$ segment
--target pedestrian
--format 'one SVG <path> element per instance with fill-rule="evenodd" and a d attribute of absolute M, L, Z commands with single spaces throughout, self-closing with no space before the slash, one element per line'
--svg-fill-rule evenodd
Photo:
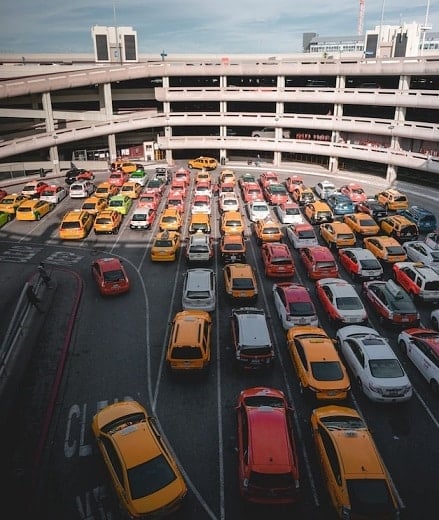
<path fill-rule="evenodd" d="M 40 263 L 38 267 L 38 270 L 41 278 L 46 287 L 50 288 L 50 284 L 51 278 L 46 271 L 43 263 Z"/>
<path fill-rule="evenodd" d="M 28 285 L 26 292 L 27 297 L 30 304 L 34 306 L 37 310 L 38 312 L 43 313 L 43 311 L 40 306 L 41 301 L 37 296 L 34 290 L 34 286 L 32 285 Z"/>

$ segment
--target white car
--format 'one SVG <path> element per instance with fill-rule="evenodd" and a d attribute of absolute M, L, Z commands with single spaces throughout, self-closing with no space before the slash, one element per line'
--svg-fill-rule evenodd
<path fill-rule="evenodd" d="M 318 318 L 315 307 L 308 289 L 303 285 L 292 282 L 281 282 L 273 284 L 272 293 L 275 306 L 278 315 L 284 329 L 287 330 L 295 326 L 307 325 L 317 327 L 319 326 Z"/>
<path fill-rule="evenodd" d="M 210 312 L 215 310 L 216 303 L 215 280 L 215 274 L 212 269 L 202 268 L 194 268 L 186 271 L 184 275 L 184 280 L 182 298 L 182 306 L 184 310 L 202 310 Z"/>
<path fill-rule="evenodd" d="M 413 328 L 411 329 L 406 329 L 399 334 L 398 339 L 398 344 L 402 353 L 409 358 L 429 384 L 434 394 L 439 395 L 439 333 L 437 330 L 420 328 Z"/>
<path fill-rule="evenodd" d="M 318 182 L 314 187 L 314 191 L 319 198 L 323 200 L 328 199 L 326 198 L 337 190 L 333 182 L 326 180 L 325 180 Z"/>
<path fill-rule="evenodd" d="M 271 216 L 270 208 L 268 204 L 264 201 L 251 201 L 246 206 L 246 210 L 248 217 L 250 221 L 255 222 L 259 220 L 263 220 Z"/>
<path fill-rule="evenodd" d="M 363 303 L 354 286 L 342 278 L 324 278 L 316 281 L 315 287 L 316 294 L 322 305 L 324 310 L 331 321 L 338 326 L 350 324 L 366 324 L 368 320 L 367 313 Z"/>
<path fill-rule="evenodd" d="M 211 201 L 209 196 L 205 195 L 198 195 L 194 197 L 191 208 L 191 214 L 197 214 L 201 213 L 210 215 L 211 213 Z"/>
<path fill-rule="evenodd" d="M 309 247 L 318 245 L 318 239 L 316 234 L 312 225 L 306 222 L 302 224 L 293 224 L 286 227 L 286 233 L 289 240 L 295 249 L 299 249 L 305 247 Z"/>
<path fill-rule="evenodd" d="M 132 173 L 129 178 L 129 181 L 133 182 L 137 182 L 139 184 L 143 187 L 145 186 L 147 182 L 149 177 L 147 172 L 143 170 L 136 170 L 138 171 Z"/>
<path fill-rule="evenodd" d="M 279 219 L 282 224 L 297 224 L 304 223 L 305 221 L 304 217 L 297 203 L 292 201 L 283 204 L 279 204 L 275 206 L 275 211 Z"/>
<path fill-rule="evenodd" d="M 74 181 L 70 186 L 69 193 L 70 198 L 85 198 L 93 194 L 96 189 L 96 187 L 94 183 L 90 181 L 86 180 Z"/>
<path fill-rule="evenodd" d="M 65 187 L 57 184 L 53 184 L 44 189 L 41 193 L 40 199 L 53 204 L 57 204 L 65 198 L 67 197 L 68 193 Z"/>
<path fill-rule="evenodd" d="M 186 258 L 187 262 L 191 263 L 202 262 L 204 263 L 209 262 L 213 259 L 214 253 L 212 239 L 210 235 L 200 231 L 189 235 L 189 241 L 186 247 Z"/>
<path fill-rule="evenodd" d="M 428 245 L 423 241 L 409 241 L 402 244 L 402 246 L 406 253 L 409 259 L 414 262 L 421 262 L 439 272 L 439 249 L 434 249 Z"/>
<path fill-rule="evenodd" d="M 343 356 L 362 392 L 371 400 L 376 402 L 387 403 L 405 402 L 411 398 L 413 391 L 411 383 L 402 365 L 385 337 L 382 337 L 374 328 L 363 326 L 351 325 L 340 328 L 336 334 L 337 344 Z"/>
<path fill-rule="evenodd" d="M 239 211 L 239 201 L 235 193 L 231 192 L 229 193 L 223 193 L 219 198 L 219 208 L 220 212 L 231 211 Z"/>
<path fill-rule="evenodd" d="M 439 232 L 435 231 L 437 232 L 428 233 L 425 239 L 425 243 L 433 249 L 438 250 L 439 250 Z"/>

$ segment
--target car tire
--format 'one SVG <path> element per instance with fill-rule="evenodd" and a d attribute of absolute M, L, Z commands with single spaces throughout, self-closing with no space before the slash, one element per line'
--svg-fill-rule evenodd
<path fill-rule="evenodd" d="M 402 340 L 400 340 L 398 344 L 399 348 L 401 352 L 404 356 L 407 356 L 407 347 L 404 341 Z"/>
<path fill-rule="evenodd" d="M 437 331 L 438 329 L 439 331 L 439 324 L 437 318 L 433 317 L 431 320 L 432 326 L 433 329 Z"/>
<path fill-rule="evenodd" d="M 117 227 L 113 230 L 113 234 L 116 235 L 119 233 L 119 227 Z"/>
<path fill-rule="evenodd" d="M 41 218 L 41 215 L 38 213 L 35 214 L 35 218 L 38 222 Z"/>

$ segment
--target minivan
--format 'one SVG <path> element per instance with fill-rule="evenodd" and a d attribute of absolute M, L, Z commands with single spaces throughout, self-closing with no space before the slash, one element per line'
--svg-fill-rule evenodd
<path fill-rule="evenodd" d="M 419 232 L 424 233 L 429 233 L 435 231 L 437 227 L 437 221 L 434 213 L 422 207 L 418 206 L 411 206 L 406 210 L 400 211 L 400 215 L 404 216 L 415 223 L 417 225 Z"/>
<path fill-rule="evenodd" d="M 215 310 L 216 303 L 215 282 L 215 274 L 212 269 L 202 268 L 194 268 L 186 271 L 184 275 L 184 281 L 182 299 L 182 306 L 184 310 L 195 309 L 203 310 L 208 312 Z"/>

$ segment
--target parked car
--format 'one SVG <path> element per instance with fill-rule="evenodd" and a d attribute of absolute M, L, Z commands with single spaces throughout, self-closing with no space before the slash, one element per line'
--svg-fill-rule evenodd
<path fill-rule="evenodd" d="M 123 215 L 127 215 L 133 204 L 133 199 L 129 196 L 121 193 L 110 197 L 108 203 L 108 208 L 117 211 Z"/>
<path fill-rule="evenodd" d="M 334 217 L 332 210 L 326 202 L 320 200 L 311 203 L 305 204 L 304 209 L 304 213 L 310 223 L 313 225 L 324 223 L 332 222 Z"/>
<path fill-rule="evenodd" d="M 172 231 L 180 231 L 182 224 L 182 218 L 180 213 L 177 209 L 173 208 L 166 208 L 162 213 L 159 223 L 159 227 L 161 231 L 167 230 Z"/>
<path fill-rule="evenodd" d="M 208 263 L 213 259 L 214 255 L 213 240 L 211 235 L 200 231 L 189 235 L 188 242 L 186 248 L 186 258 L 187 262 L 192 263 Z"/>
<path fill-rule="evenodd" d="M 295 264 L 289 248 L 286 244 L 274 242 L 266 242 L 261 245 L 261 256 L 265 274 L 267 277 L 282 278 L 292 278 L 295 273 Z"/>
<path fill-rule="evenodd" d="M 122 217 L 121 213 L 107 207 L 98 213 L 95 218 L 93 226 L 94 232 L 96 234 L 118 234 L 122 223 Z"/>
<path fill-rule="evenodd" d="M 92 215 L 95 215 L 106 208 L 108 204 L 107 199 L 102 197 L 97 197 L 95 194 L 87 198 L 86 198 L 82 204 L 81 209 L 87 211 Z"/>
<path fill-rule="evenodd" d="M 325 313 L 333 324 L 339 327 L 349 324 L 366 324 L 368 320 L 367 312 L 354 286 L 341 278 L 325 278 L 317 280 L 315 285 L 316 295 L 322 306 Z"/>
<path fill-rule="evenodd" d="M 336 191 L 336 187 L 332 181 L 324 180 L 323 180 L 319 182 L 314 186 L 314 191 L 318 197 L 322 200 L 324 200 L 330 195 Z"/>
<path fill-rule="evenodd" d="M 49 186 L 48 182 L 43 181 L 39 181 L 35 180 L 36 181 L 30 181 L 25 184 L 21 190 L 21 194 L 26 196 L 30 198 L 39 198 L 42 192 L 42 191 L 46 190 Z"/>
<path fill-rule="evenodd" d="M 95 184 L 91 181 L 87 180 L 74 181 L 70 186 L 69 193 L 70 198 L 87 198 L 95 192 L 96 188 Z"/>
<path fill-rule="evenodd" d="M 77 240 L 87 237 L 93 226 L 94 218 L 89 212 L 81 209 L 68 210 L 63 217 L 59 229 L 59 237 L 64 240 L 69 239 Z"/>
<path fill-rule="evenodd" d="M 423 241 L 408 241 L 402 244 L 403 249 L 404 249 L 409 260 L 415 262 L 421 262 L 425 265 L 427 265 L 434 269 L 437 272 L 439 272 L 439 249 L 434 249 L 425 242 Z"/>
<path fill-rule="evenodd" d="M 235 262 L 224 265 L 223 269 L 225 291 L 227 295 L 234 299 L 252 300 L 256 300 L 258 293 L 258 287 L 254 269 L 250 264 L 238 262 Z"/>
<path fill-rule="evenodd" d="M 373 237 L 365 237 L 363 240 L 363 246 L 374 254 L 377 259 L 387 264 L 392 264 L 396 262 L 407 261 L 407 255 L 399 242 L 395 238 L 387 236 L 375 236 Z"/>
<path fill-rule="evenodd" d="M 129 181 L 130 173 L 132 172 L 128 172 L 121 170 L 116 170 L 111 173 L 108 178 L 108 182 L 120 188 L 122 187 L 124 183 Z"/>
<path fill-rule="evenodd" d="M 417 240 L 419 236 L 419 231 L 415 223 L 403 216 L 399 215 L 392 215 L 382 218 L 379 222 L 381 232 L 398 240 L 401 244 L 406 241 L 410 241 Z"/>
<path fill-rule="evenodd" d="M 268 171 L 261 173 L 259 177 L 259 182 L 263 190 L 264 190 L 264 188 L 270 184 L 274 184 L 279 185 L 280 181 L 279 175 L 275 172 L 271 171 Z"/>
<path fill-rule="evenodd" d="M 292 245 L 294 249 L 299 249 L 305 247 L 310 247 L 318 245 L 318 240 L 315 232 L 311 224 L 307 223 L 297 224 L 290 225 L 286 227 L 286 235 Z"/>
<path fill-rule="evenodd" d="M 273 298 L 276 310 L 283 327 L 286 330 L 292 327 L 302 325 L 308 325 L 318 327 L 318 318 L 314 304 L 307 288 L 303 285 L 292 282 L 279 282 L 272 285 L 272 290 Z"/>
<path fill-rule="evenodd" d="M 439 303 L 439 274 L 429 266 L 416 262 L 398 262 L 392 265 L 392 271 L 393 279 L 417 302 L 430 303 Z"/>
<path fill-rule="evenodd" d="M 261 188 L 258 183 L 254 182 L 250 182 L 245 184 L 242 190 L 242 196 L 245 203 L 249 203 L 249 202 L 258 200 L 259 201 L 265 201 L 263 193 Z"/>
<path fill-rule="evenodd" d="M 264 201 L 252 201 L 246 204 L 246 212 L 248 217 L 251 222 L 255 222 L 259 220 L 263 220 L 271 216 L 271 212 L 268 203 Z"/>
<path fill-rule="evenodd" d="M 38 221 L 47 214 L 52 211 L 55 205 L 49 202 L 43 200 L 37 199 L 30 199 L 24 201 L 17 207 L 15 216 L 16 220 Z"/>
<path fill-rule="evenodd" d="M 380 231 L 380 227 L 374 219 L 369 215 L 365 213 L 358 212 L 352 214 L 344 215 L 343 222 L 347 224 L 352 230 L 357 235 L 361 237 L 368 236 L 373 236 L 377 235 Z"/>
<path fill-rule="evenodd" d="M 234 211 L 227 211 L 222 214 L 220 224 L 220 232 L 223 234 L 239 234 L 243 235 L 245 229 L 243 217 L 242 217 L 240 212 Z"/>
<path fill-rule="evenodd" d="M 425 208 L 418 206 L 414 205 L 405 210 L 400 211 L 399 214 L 405 217 L 415 223 L 420 233 L 427 233 L 434 232 L 437 227 L 437 220 L 435 214 L 431 211 Z"/>
<path fill-rule="evenodd" d="M 265 186 L 263 190 L 266 201 L 271 205 L 284 204 L 290 200 L 289 195 L 284 185 L 280 183 L 276 184 L 274 183 L 270 183 Z"/>
<path fill-rule="evenodd" d="M 142 185 L 134 181 L 130 180 L 126 182 L 121 186 L 119 194 L 122 195 L 126 195 L 130 197 L 132 199 L 138 199 L 143 189 Z"/>
<path fill-rule="evenodd" d="M 235 193 L 225 193 L 220 196 L 218 201 L 220 214 L 226 211 L 239 211 L 240 207 L 239 201 Z"/>
<path fill-rule="evenodd" d="M 355 204 L 355 208 L 356 212 L 360 212 L 368 214 L 375 219 L 379 219 L 383 217 L 387 216 L 388 212 L 387 208 L 382 204 L 375 199 L 369 199 Z"/>
<path fill-rule="evenodd" d="M 161 198 L 161 194 L 154 190 L 145 190 L 140 196 L 138 200 L 137 206 L 138 208 L 145 207 L 150 207 L 157 211 L 160 204 Z"/>
<path fill-rule="evenodd" d="M 288 201 L 288 202 L 276 205 L 275 210 L 277 216 L 282 224 L 299 224 L 305 222 L 303 215 L 299 208 L 298 204 L 292 201 Z"/>
<path fill-rule="evenodd" d="M 374 329 L 368 326 L 350 325 L 339 329 L 336 334 L 338 347 L 355 380 L 366 397 L 375 402 L 386 403 L 394 403 L 405 402 L 412 397 L 413 391 L 411 383 L 403 367 L 386 338 L 381 335 Z"/>
<path fill-rule="evenodd" d="M 356 518 L 364 520 L 375 520 L 379 519 L 395 520 L 399 518 L 398 500 L 393 484 L 373 439 L 372 435 L 360 414 L 356 409 L 335 405 L 328 405 L 313 409 L 311 416 L 312 433 L 318 457 L 330 499 L 339 518 Z"/>
<path fill-rule="evenodd" d="M 108 182 L 102 182 L 97 185 L 94 194 L 97 198 L 98 197 L 104 198 L 108 200 L 111 196 L 117 195 L 119 192 L 119 187 L 115 185 Z"/>
<path fill-rule="evenodd" d="M 237 428 L 238 474 L 240 494 L 246 501 L 263 504 L 288 504 L 296 502 L 299 498 L 300 481 L 298 456 L 296 450 L 296 444 L 293 434 L 293 423 L 292 410 L 288 404 L 284 393 L 276 389 L 265 387 L 252 387 L 240 392 L 236 409 L 237 419 Z"/>
<path fill-rule="evenodd" d="M 363 187 L 357 183 L 348 183 L 350 184 L 345 184 L 340 187 L 339 192 L 349 197 L 353 203 L 358 203 L 367 200 L 367 195 Z"/>
<path fill-rule="evenodd" d="M 326 200 L 327 203 L 330 207 L 334 215 L 340 215 L 351 214 L 355 212 L 355 208 L 354 204 L 351 199 L 347 196 L 337 192 L 335 192 L 328 196 Z"/>
<path fill-rule="evenodd" d="M 375 256 L 370 250 L 357 247 L 352 248 L 342 248 L 338 250 L 339 260 L 341 264 L 352 278 L 353 280 L 364 279 L 364 280 L 381 279 L 383 272 L 383 268 L 381 264 Z"/>
<path fill-rule="evenodd" d="M 137 165 L 136 164 L 137 168 L 134 172 L 130 173 L 129 180 L 129 181 L 139 183 L 142 187 L 143 188 L 146 184 L 147 182 L 149 177 L 147 172 L 144 169 L 143 165 Z"/>
<path fill-rule="evenodd" d="M 166 230 L 158 232 L 153 240 L 150 252 L 151 261 L 160 262 L 167 261 L 175 261 L 180 247 L 181 240 L 179 232 Z"/>
<path fill-rule="evenodd" d="M 215 310 L 216 304 L 216 291 L 215 274 L 212 269 L 202 268 L 190 268 L 184 274 L 184 279 L 182 293 L 182 306 L 184 310 L 203 310 L 207 312 L 211 312 Z"/>
<path fill-rule="evenodd" d="M 354 247 L 356 244 L 356 236 L 348 225 L 343 222 L 335 221 L 333 222 L 320 224 L 319 231 L 320 235 L 329 248 L 337 249 L 344 247 Z"/>
<path fill-rule="evenodd" d="M 259 245 L 263 244 L 265 242 L 281 242 L 283 239 L 283 235 L 282 230 L 279 224 L 270 218 L 265 219 L 256 221 L 253 225 L 253 229 L 256 240 Z"/>
<path fill-rule="evenodd" d="M 105 257 L 95 260 L 91 265 L 91 273 L 97 285 L 99 291 L 102 296 L 112 296 L 121 294 L 129 291 L 131 286 L 129 278 L 121 260 L 113 257 Z"/>
<path fill-rule="evenodd" d="M 130 225 L 130 229 L 136 230 L 137 229 L 144 229 L 142 230 L 150 229 L 156 217 L 156 210 L 150 207 L 137 207 L 133 212 L 131 216 Z"/>
<path fill-rule="evenodd" d="M 220 252 L 221 258 L 224 263 L 235 262 L 246 263 L 246 245 L 244 237 L 240 234 L 223 234 L 220 239 Z"/>
<path fill-rule="evenodd" d="M 304 266 L 309 279 L 314 280 L 331 277 L 335 278 L 339 276 L 337 263 L 334 256 L 328 247 L 319 245 L 316 246 L 304 247 L 299 250 L 299 256 Z"/>
<path fill-rule="evenodd" d="M 67 197 L 68 193 L 65 187 L 56 184 L 52 184 L 40 192 L 40 200 L 48 202 L 52 204 L 57 204 Z"/>
<path fill-rule="evenodd" d="M 31 198 L 26 195 L 19 193 L 12 193 L 6 195 L 0 202 L 0 211 L 7 213 L 14 217 L 17 209 L 22 202 Z"/>
<path fill-rule="evenodd" d="M 398 190 L 391 188 L 379 192 L 375 195 L 375 199 L 380 203 L 388 210 L 396 211 L 403 210 L 407 209 L 409 204 L 407 196 L 403 193 Z"/>
<path fill-rule="evenodd" d="M 299 186 L 304 186 L 304 184 L 303 177 L 299 175 L 290 175 L 285 179 L 284 183 L 287 190 L 290 194 L 294 191 L 293 190 Z"/>
<path fill-rule="evenodd" d="M 90 180 L 92 181 L 96 178 L 93 172 L 89 170 L 80 168 L 73 168 L 68 170 L 65 174 L 65 183 L 70 186 L 74 182 L 80 180 Z"/>
<path fill-rule="evenodd" d="M 187 488 L 183 477 L 164 438 L 160 432 L 154 418 L 150 416 L 140 403 L 131 400 L 118 402 L 109 405 L 97 412 L 92 421 L 92 430 L 117 495 L 126 513 L 133 518 L 139 518 L 153 514 L 170 514 L 178 509 L 187 493 Z M 151 479 L 151 474 L 163 477 Z"/>

